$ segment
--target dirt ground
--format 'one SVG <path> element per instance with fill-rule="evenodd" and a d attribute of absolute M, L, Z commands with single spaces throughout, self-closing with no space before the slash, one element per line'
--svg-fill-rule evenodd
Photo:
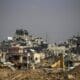
<path fill-rule="evenodd" d="M 46 73 L 45 71 L 40 69 L 30 70 L 21 70 L 11 71 L 10 69 L 6 68 L 0 68 L 0 80 L 65 80 L 62 75 L 58 74 L 60 75 L 58 75 L 54 73 L 55 74 L 50 73 Z M 80 71 L 80 66 L 76 68 L 72 71 L 68 73 L 71 74 L 75 77 L 77 78 L 74 79 L 67 79 L 70 80 L 80 80 L 80 73 L 79 69 Z M 76 72 L 76 73 L 75 74 L 75 72 Z"/>
<path fill-rule="evenodd" d="M 0 69 L 0 80 L 58 80 L 56 76 L 55 77 L 55 73 L 54 75 L 50 74 L 48 74 L 42 70 L 38 69 L 34 70 L 25 70 L 27 71 L 18 70 L 14 71 L 14 72 L 9 69 L 7 69 L 3 68 L 5 69 Z"/>

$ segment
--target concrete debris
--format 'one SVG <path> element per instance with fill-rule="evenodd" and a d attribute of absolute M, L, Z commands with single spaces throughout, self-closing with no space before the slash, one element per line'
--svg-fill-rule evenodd
<path fill-rule="evenodd" d="M 80 71 L 78 70 L 80 67 L 79 65 L 78 67 L 77 67 L 73 70 L 69 72 L 65 73 L 61 71 L 62 72 L 55 72 L 57 73 L 53 72 L 52 74 L 52 70 L 48 70 L 51 72 L 47 73 L 49 72 L 45 72 L 47 71 L 42 69 L 38 69 L 32 70 L 33 69 L 29 70 L 24 70 L 26 71 L 20 70 L 12 71 L 11 69 L 7 68 L 0 68 L 0 80 L 65 80 L 65 76 L 66 78 L 66 80 L 80 80 Z"/>
<path fill-rule="evenodd" d="M 0 42 L 0 80 L 80 80 L 80 70 L 79 72 L 80 64 L 80 36 L 74 36 L 66 42 L 62 42 L 58 44 L 54 43 L 53 45 L 48 43 L 47 44 L 47 40 L 43 40 L 43 38 L 41 37 L 34 36 L 29 34 L 27 30 L 19 29 L 20 30 L 16 30 L 15 35 L 12 37 L 8 37 L 8 39 L 7 41 L 3 40 L 4 41 Z M 77 73 L 74 73 L 75 72 Z"/>

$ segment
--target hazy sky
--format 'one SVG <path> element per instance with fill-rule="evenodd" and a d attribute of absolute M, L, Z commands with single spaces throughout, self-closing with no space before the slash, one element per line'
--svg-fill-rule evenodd
<path fill-rule="evenodd" d="M 80 0 L 0 0 L 0 40 L 7 38 L 8 36 L 12 36 L 16 29 L 24 27 L 23 28 L 30 30 L 28 31 L 34 34 L 45 36 L 46 31 L 48 35 L 48 38 L 49 42 L 56 42 L 60 41 L 65 40 L 71 36 L 71 35 L 76 33 L 80 31 Z"/>

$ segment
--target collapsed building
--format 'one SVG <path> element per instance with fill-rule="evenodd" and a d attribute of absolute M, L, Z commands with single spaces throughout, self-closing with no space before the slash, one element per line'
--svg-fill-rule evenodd
<path fill-rule="evenodd" d="M 55 45 L 49 44 L 47 44 L 47 42 L 43 40 L 43 38 L 35 36 L 29 34 L 27 30 L 19 29 L 17 30 L 16 31 L 13 37 L 8 37 L 8 40 L 6 41 L 1 42 L 0 47 L 0 61 L 4 63 L 9 62 L 13 63 L 15 67 L 15 68 L 24 69 L 28 69 L 33 68 L 34 70 L 35 66 L 37 69 L 37 66 L 47 67 L 51 66 L 49 67 L 60 67 L 65 68 L 65 66 L 68 67 L 73 67 L 73 60 L 75 59 L 74 56 L 75 54 L 72 53 L 71 50 L 73 47 L 76 47 L 71 45 L 73 44 L 71 43 L 70 39 L 68 42 L 59 44 L 58 45 L 54 44 Z M 60 57 L 61 53 L 63 57 Z M 79 45 L 79 42 L 76 44 Z M 78 47 L 80 48 L 80 46 L 77 46 Z"/>
<path fill-rule="evenodd" d="M 40 63 L 40 60 L 44 58 L 45 56 L 44 52 L 43 54 L 42 51 L 44 49 L 46 49 L 48 44 L 40 37 L 33 37 L 31 34 L 30 36 L 27 30 L 19 29 L 18 31 L 17 29 L 13 37 L 8 37 L 8 41 L 6 41 L 2 42 L 2 46 L 1 49 L 2 53 L 1 51 L 3 57 L 1 57 L 1 61 L 4 62 L 11 62 L 15 64 L 15 66 L 19 67 L 23 66 L 28 67 L 30 67 L 34 64 Z"/>

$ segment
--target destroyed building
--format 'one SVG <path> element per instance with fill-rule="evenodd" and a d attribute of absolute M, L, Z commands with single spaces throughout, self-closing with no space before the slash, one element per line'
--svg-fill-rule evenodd
<path fill-rule="evenodd" d="M 15 64 L 16 66 L 20 66 L 23 65 L 27 66 L 27 64 L 31 66 L 33 63 L 36 64 L 41 62 L 39 61 L 45 57 L 44 53 L 42 53 L 42 50 L 47 48 L 47 44 L 48 45 L 41 37 L 33 37 L 33 35 L 29 35 L 28 31 L 27 30 L 19 29 L 18 31 L 17 29 L 13 37 L 8 37 L 8 40 L 7 41 L 3 41 L 1 47 L 2 54 L 3 58 L 1 60 L 3 59 L 3 62 L 11 62 Z"/>

